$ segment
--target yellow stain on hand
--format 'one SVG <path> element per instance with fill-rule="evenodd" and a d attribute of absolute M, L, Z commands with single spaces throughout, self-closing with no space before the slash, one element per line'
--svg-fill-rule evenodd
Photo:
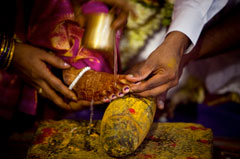
<path fill-rule="evenodd" d="M 176 66 L 176 59 L 173 58 L 169 59 L 169 60 L 167 64 L 168 67 L 171 68 L 175 68 Z"/>

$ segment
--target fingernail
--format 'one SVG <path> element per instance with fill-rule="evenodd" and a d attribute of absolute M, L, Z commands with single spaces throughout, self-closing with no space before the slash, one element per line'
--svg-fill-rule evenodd
<path fill-rule="evenodd" d="M 124 90 L 125 93 L 129 92 L 130 88 L 129 87 L 125 87 Z"/>
<path fill-rule="evenodd" d="M 116 99 L 118 97 L 116 95 L 112 95 L 112 99 Z"/>
<path fill-rule="evenodd" d="M 70 66 L 68 63 L 64 62 L 64 66 Z"/>
<path fill-rule="evenodd" d="M 119 97 L 123 97 L 125 95 L 121 92 L 117 95 L 119 95 Z"/>
<path fill-rule="evenodd" d="M 130 78 L 135 77 L 131 74 L 126 75 Z"/>
<path fill-rule="evenodd" d="M 103 102 L 109 102 L 110 101 L 106 96 L 103 100 Z"/>
<path fill-rule="evenodd" d="M 76 96 L 72 96 L 72 100 L 77 101 L 77 97 Z"/>

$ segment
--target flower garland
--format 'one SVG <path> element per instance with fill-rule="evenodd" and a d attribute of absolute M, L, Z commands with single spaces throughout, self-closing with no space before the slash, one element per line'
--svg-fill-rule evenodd
<path fill-rule="evenodd" d="M 138 54 L 139 50 L 145 46 L 147 40 L 158 30 L 163 26 L 164 27 L 170 26 L 169 25 L 171 20 L 171 16 L 173 8 L 173 3 L 168 1 L 169 0 L 164 1 L 163 5 L 161 7 L 160 4 L 155 0 L 130 0 L 130 4 L 133 6 L 136 13 L 137 18 L 136 18 L 131 15 L 129 16 L 127 25 L 124 31 L 124 33 L 123 38 L 122 38 L 120 43 L 121 61 L 123 69 L 127 67 L 129 60 L 133 57 Z"/>

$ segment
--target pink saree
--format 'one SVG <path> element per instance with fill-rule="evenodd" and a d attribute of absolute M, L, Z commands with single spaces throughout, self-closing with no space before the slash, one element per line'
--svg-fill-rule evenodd
<path fill-rule="evenodd" d="M 60 57 L 73 66 L 77 68 L 82 68 L 86 66 L 91 66 L 91 68 L 97 71 L 112 73 L 109 64 L 106 60 L 102 53 L 87 49 L 82 46 L 82 38 L 84 33 L 84 29 L 79 26 L 75 20 L 75 16 L 73 10 L 70 0 L 49 0 L 51 1 L 43 0 L 35 0 L 35 3 L 32 15 L 30 21 L 28 33 L 27 38 L 30 43 L 41 47 L 49 49 L 55 53 Z M 99 2 L 91 1 L 83 5 L 82 10 L 85 14 L 96 12 L 108 12 L 108 8 L 103 4 Z M 119 41 L 120 35 L 119 32 L 116 34 L 117 44 Z"/>
<path fill-rule="evenodd" d="M 84 48 L 82 45 L 82 39 L 84 31 L 75 20 L 75 16 L 73 7 L 70 0 L 35 0 L 28 27 L 27 35 L 20 32 L 16 32 L 19 38 L 33 45 L 49 50 L 54 53 L 61 58 L 74 67 L 79 69 L 88 66 L 90 66 L 93 70 L 98 71 L 112 73 L 113 71 L 110 66 L 108 62 L 102 53 Z M 12 105 L 14 107 L 18 107 L 19 111 L 27 113 L 35 116 L 37 105 L 37 95 L 36 91 L 33 87 L 29 86 L 24 83 L 15 75 L 9 75 L 8 73 L 0 71 L 0 89 L 4 90 L 0 94 L 0 95 L 7 91 L 9 93 L 3 97 L 5 98 L 0 97 L 0 101 L 4 103 Z M 108 9 L 103 3 L 94 1 L 90 1 L 82 6 L 82 12 L 86 14 L 96 12 L 103 12 L 107 13 Z M 118 60 L 119 62 L 119 55 L 118 46 L 121 34 L 120 31 L 117 31 L 116 36 L 116 44 L 117 48 Z M 14 87 L 2 87 L 6 81 L 11 81 Z M 8 103 L 9 99 L 12 99 L 12 95 L 16 98 L 16 102 Z M 8 80 L 13 79 L 15 80 Z"/>

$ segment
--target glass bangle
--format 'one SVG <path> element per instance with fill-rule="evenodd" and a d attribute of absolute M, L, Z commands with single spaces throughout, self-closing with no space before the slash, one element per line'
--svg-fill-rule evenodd
<path fill-rule="evenodd" d="M 13 58 L 13 56 L 15 48 L 15 43 L 13 39 L 11 42 L 11 49 L 9 55 L 10 53 L 8 60 L 7 59 L 8 62 L 5 68 L 3 69 L 7 70 L 10 65 Z"/>

